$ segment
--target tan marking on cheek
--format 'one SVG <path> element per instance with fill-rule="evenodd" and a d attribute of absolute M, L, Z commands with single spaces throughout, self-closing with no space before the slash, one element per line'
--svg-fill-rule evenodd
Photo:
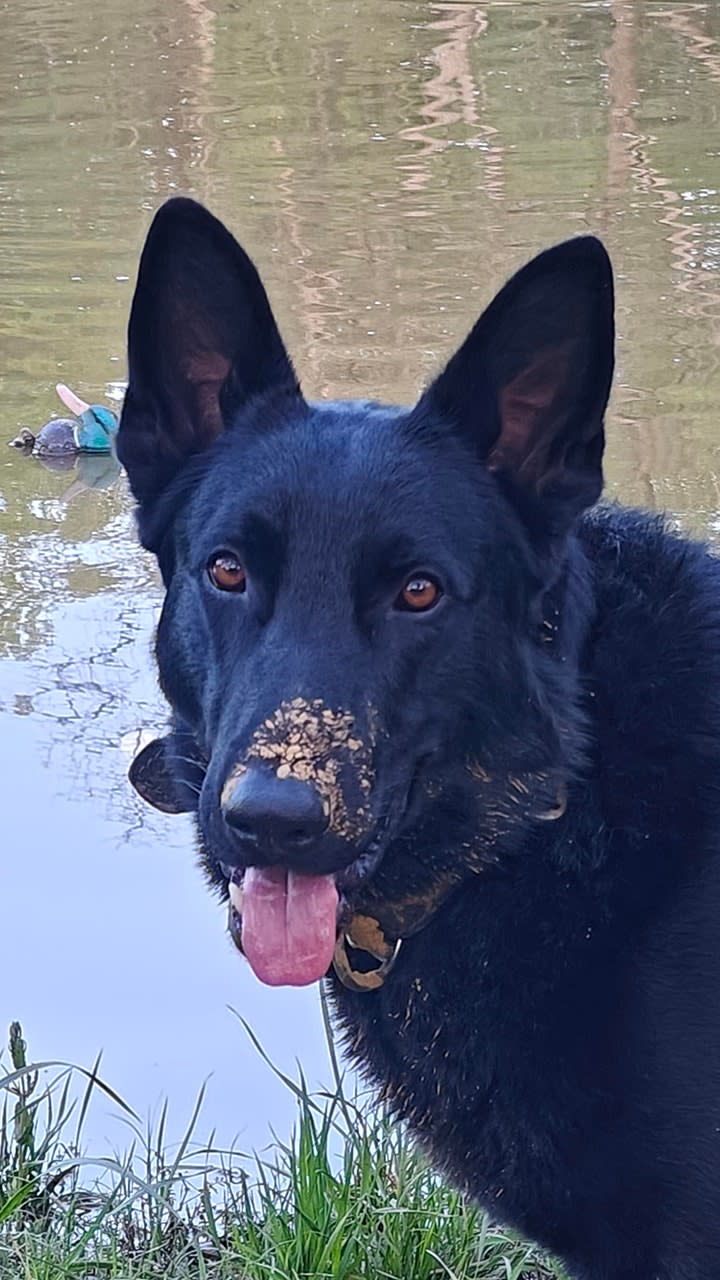
<path fill-rule="evenodd" d="M 567 784 L 544 769 L 519 775 L 493 775 L 475 759 L 468 759 L 466 765 L 469 775 L 484 785 L 476 791 L 480 807 L 481 829 L 475 842 L 473 861 L 496 861 L 493 848 L 506 832 L 517 828 L 518 821 L 553 821 L 564 817 L 567 805 Z"/>
<path fill-rule="evenodd" d="M 513 776 L 509 776 L 509 785 L 522 796 L 526 796 L 530 794 L 530 789 L 526 783 L 521 778 Z"/>
<path fill-rule="evenodd" d="M 372 740 L 368 743 L 359 738 L 352 713 L 327 708 L 322 701 L 296 698 L 283 704 L 258 727 L 242 760 L 233 770 L 223 790 L 224 797 L 230 786 L 247 770 L 249 761 L 258 760 L 269 765 L 280 779 L 292 778 L 314 786 L 320 795 L 330 831 L 352 843 L 368 830 L 372 818 L 367 802 L 374 780 L 372 760 Z M 340 781 L 344 769 L 350 771 L 362 798 L 358 803 L 349 803 Z"/>
<path fill-rule="evenodd" d="M 247 765 L 243 763 L 238 763 L 233 767 L 224 784 L 221 793 L 220 801 L 222 806 L 229 805 L 232 801 L 232 797 L 235 785 L 247 772 Z"/>

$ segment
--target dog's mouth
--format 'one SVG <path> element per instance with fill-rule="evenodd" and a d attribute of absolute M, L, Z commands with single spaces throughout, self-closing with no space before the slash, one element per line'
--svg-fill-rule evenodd
<path fill-rule="evenodd" d="M 330 969 L 339 935 L 362 904 L 363 892 L 374 876 L 390 844 L 418 806 L 420 794 L 419 781 L 427 757 L 420 758 L 405 788 L 396 787 L 392 809 L 377 818 L 371 837 L 363 842 L 352 861 L 340 867 L 293 869 L 280 862 L 257 866 L 237 867 L 234 860 L 226 862 L 211 829 L 205 831 L 205 861 L 215 883 L 225 883 L 229 899 L 229 931 L 237 947 L 243 952 L 258 979 L 270 986 L 304 986 L 320 980 Z M 152 740 L 134 760 L 130 773 L 132 783 L 145 800 L 165 812 L 196 811 L 208 768 L 207 759 L 201 757 L 190 736 L 176 729 L 164 738 Z M 178 761 L 192 767 L 189 779 L 178 777 Z"/>
<path fill-rule="evenodd" d="M 228 879 L 229 909 L 229 932 L 238 949 L 243 953 L 257 978 L 269 986 L 305 986 L 320 980 L 326 975 L 332 963 L 339 931 L 351 912 L 351 898 L 372 875 L 382 856 L 385 842 L 379 834 L 355 860 L 341 871 L 329 874 L 308 874 L 279 865 L 230 869 L 222 868 Z"/>

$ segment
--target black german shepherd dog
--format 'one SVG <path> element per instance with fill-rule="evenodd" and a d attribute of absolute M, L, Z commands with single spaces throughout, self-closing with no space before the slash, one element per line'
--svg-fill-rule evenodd
<path fill-rule="evenodd" d="M 139 756 L 130 775 L 143 796 L 167 811 L 196 810 L 204 868 L 229 903 L 230 931 L 257 975 L 266 983 L 307 984 L 326 977 L 348 1050 L 450 1178 L 484 1206 L 563 1257 L 571 1275 L 589 1280 L 709 1280 L 720 1275 L 720 568 L 704 548 L 672 534 L 658 517 L 595 503 L 602 490 L 603 421 L 613 370 L 613 284 L 608 256 L 596 238 L 577 238 L 543 253 L 506 283 L 442 373 L 409 409 L 368 402 L 310 403 L 304 399 L 255 267 L 224 226 L 191 200 L 173 199 L 156 214 L 143 252 L 129 326 L 129 382 L 117 447 L 136 499 L 141 542 L 157 556 L 167 592 L 156 638 L 160 680 L 173 711 L 173 727 Z"/>

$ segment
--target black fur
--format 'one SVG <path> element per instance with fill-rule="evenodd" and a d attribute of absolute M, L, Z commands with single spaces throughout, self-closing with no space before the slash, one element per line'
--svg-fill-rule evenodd
<path fill-rule="evenodd" d="M 462 882 L 426 927 L 405 943 L 387 983 L 377 992 L 353 994 L 331 979 L 333 999 L 350 1050 L 450 1176 L 492 1212 L 562 1255 L 573 1276 L 587 1280 L 708 1280 L 720 1272 L 720 573 L 708 551 L 674 535 L 655 517 L 618 508 L 593 508 L 602 486 L 603 415 L 612 373 L 612 279 L 600 243 L 583 237 L 541 255 L 506 285 L 435 383 L 411 410 L 360 403 L 312 405 L 303 399 L 255 269 L 223 227 L 191 201 L 173 200 L 156 215 L 144 252 L 129 326 L 130 383 L 117 445 L 138 502 L 141 540 L 158 555 L 167 593 L 156 644 L 161 681 L 176 723 L 162 753 L 162 797 L 175 761 L 180 809 L 199 792 L 198 821 L 206 869 L 223 892 L 231 867 L 272 859 L 237 840 L 222 818 L 219 792 L 255 728 L 283 702 L 298 696 L 350 711 L 361 735 L 372 733 L 374 779 L 365 829 L 354 841 L 325 839 L 294 856 L 299 870 L 336 873 L 350 897 L 367 874 L 372 892 L 389 901 L 454 870 Z M 244 595 L 219 592 L 208 578 L 207 563 L 220 548 L 239 554 L 249 577 Z M 416 615 L 397 608 L 402 585 L 413 573 L 433 578 L 444 592 L 436 608 Z M 568 807 L 554 822 L 542 818 L 564 792 Z"/>

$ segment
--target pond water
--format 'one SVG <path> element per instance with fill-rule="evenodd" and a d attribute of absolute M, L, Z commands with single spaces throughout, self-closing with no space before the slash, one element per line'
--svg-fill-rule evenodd
<path fill-rule="evenodd" d="M 160 597 L 154 565 L 135 545 L 131 505 L 123 478 L 106 488 L 96 475 L 52 472 L 4 447 L 22 424 L 37 426 L 58 409 L 53 384 L 63 380 L 88 399 L 111 403 L 121 395 L 126 320 L 138 255 L 153 209 L 171 192 L 193 193 L 226 219 L 258 262 L 308 395 L 410 398 L 442 361 L 510 270 L 551 241 L 591 229 L 603 235 L 618 277 L 619 370 L 609 425 L 608 489 L 626 500 L 667 508 L 690 529 L 715 536 L 718 519 L 720 357 L 720 6 L 659 0 L 491 0 L 487 3 L 416 0 L 120 0 L 113 6 L 90 6 L 82 0 L 0 0 L 0 742 L 3 831 L 0 900 L 0 1024 L 22 1018 L 33 1054 L 87 1062 L 103 1047 L 105 1076 L 144 1114 L 169 1094 L 174 1132 L 182 1128 L 201 1080 L 211 1074 L 204 1116 L 222 1141 L 256 1146 L 289 1127 L 294 1104 L 255 1054 L 229 1006 L 243 1012 L 272 1057 L 288 1071 L 298 1056 L 311 1083 L 329 1078 L 316 991 L 270 993 L 257 985 L 225 938 L 223 914 L 205 891 L 194 863 L 189 822 L 152 813 L 132 794 L 125 777 L 135 734 L 165 723 L 149 653 Z M 92 1121 L 102 1137 L 105 1112 Z"/>

